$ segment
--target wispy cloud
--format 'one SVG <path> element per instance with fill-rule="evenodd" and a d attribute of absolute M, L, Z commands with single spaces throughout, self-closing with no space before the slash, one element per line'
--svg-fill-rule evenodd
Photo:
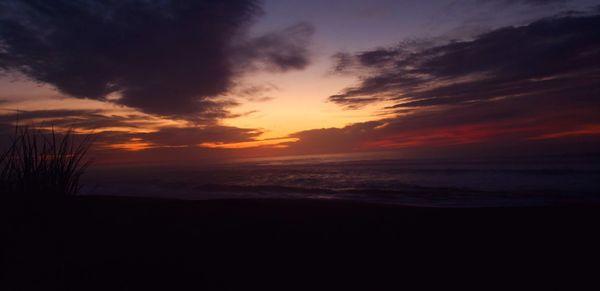
<path fill-rule="evenodd" d="M 561 150 L 569 150 L 594 144 L 595 138 L 574 140 L 568 138 L 595 135 L 596 131 L 588 130 L 600 124 L 600 101 L 596 96 L 600 88 L 600 15 L 573 14 L 540 20 L 525 26 L 500 28 L 468 41 L 455 41 L 444 44 L 421 42 L 408 42 L 398 46 L 350 54 L 337 54 L 336 72 L 358 75 L 360 81 L 356 86 L 347 88 L 339 94 L 329 97 L 330 101 L 350 109 L 360 108 L 366 104 L 381 102 L 393 102 L 388 111 L 397 113 L 395 117 L 373 122 L 359 123 L 342 128 L 309 130 L 295 134 L 301 141 L 290 147 L 305 150 L 314 146 L 337 152 L 370 149 L 452 147 L 456 150 L 470 144 L 477 144 L 481 147 L 473 152 L 480 152 L 483 148 L 516 146 L 527 144 L 531 150 L 538 149 L 532 143 L 542 143 L 540 137 L 544 137 L 544 142 L 570 144 Z"/>
<path fill-rule="evenodd" d="M 358 70 L 362 80 L 358 86 L 346 89 L 342 93 L 330 97 L 331 101 L 344 105 L 354 105 L 385 100 L 397 100 L 396 108 L 414 108 L 441 105 L 452 105 L 510 97 L 543 94 L 562 95 L 566 92 L 570 95 L 597 87 L 600 34 L 596 28 L 600 23 L 600 16 L 546 18 L 526 26 L 502 28 L 482 35 L 471 41 L 460 41 L 422 49 L 406 44 L 391 48 L 363 52 L 353 55 L 338 55 L 337 71 L 342 71 L 351 69 Z"/>

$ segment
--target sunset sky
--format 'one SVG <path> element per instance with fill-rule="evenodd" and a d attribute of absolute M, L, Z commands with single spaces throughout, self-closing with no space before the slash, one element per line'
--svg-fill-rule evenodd
<path fill-rule="evenodd" d="M 86 1 L 0 0 L 0 132 L 5 140 L 18 117 L 19 123 L 97 135 L 94 151 L 104 163 L 216 161 L 251 157 L 391 151 L 400 157 L 572 154 L 594 153 L 600 143 L 600 1 L 554 0 L 482 0 L 428 1 L 290 0 L 248 1 L 90 0 Z"/>

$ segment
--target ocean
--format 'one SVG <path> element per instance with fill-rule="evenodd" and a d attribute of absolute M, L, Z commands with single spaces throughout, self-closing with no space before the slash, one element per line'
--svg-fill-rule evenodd
<path fill-rule="evenodd" d="M 336 199 L 378 203 L 436 207 L 474 207 L 519 206 L 594 203 L 600 202 L 600 164 L 597 157 L 584 156 L 456 160 L 448 159 L 384 159 L 359 155 L 322 155 L 309 156 L 243 160 L 227 164 L 179 167 L 139 166 L 94 168 L 84 177 L 82 195 L 140 196 L 197 200 L 208 199 L 249 198 L 277 198 Z"/>

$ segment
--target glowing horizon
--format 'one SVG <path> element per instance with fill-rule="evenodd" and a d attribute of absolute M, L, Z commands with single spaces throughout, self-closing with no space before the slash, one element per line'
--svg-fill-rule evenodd
<path fill-rule="evenodd" d="M 4 133 L 16 122 L 64 131 L 72 128 L 76 134 L 98 134 L 97 151 L 103 155 L 124 156 L 150 152 L 179 159 L 190 151 L 210 158 L 327 154 L 398 150 L 404 155 L 422 156 L 437 152 L 449 155 L 469 153 L 475 155 L 510 153 L 525 148 L 541 152 L 576 153 L 593 151 L 600 136 L 597 102 L 598 32 L 592 28 L 599 20 L 597 1 L 489 1 L 481 4 L 468 1 L 333 1 L 270 1 L 235 0 L 215 16 L 202 5 L 177 6 L 166 0 L 146 16 L 105 3 L 102 11 L 73 4 L 97 32 L 84 37 L 72 26 L 58 20 L 51 13 L 32 18 L 27 3 L 4 7 L 7 13 L 0 13 L 0 44 L 0 122 Z M 212 18 L 214 26 L 203 26 L 197 15 Z M 99 23 L 95 17 L 101 17 L 105 10 L 113 14 Z M 27 34 L 29 39 L 16 38 L 14 34 Z M 552 24 L 556 35 L 545 33 Z M 161 10 L 170 11 L 169 22 Z M 102 45 L 113 41 L 114 48 Z M 564 11 L 578 11 L 566 16 Z"/>

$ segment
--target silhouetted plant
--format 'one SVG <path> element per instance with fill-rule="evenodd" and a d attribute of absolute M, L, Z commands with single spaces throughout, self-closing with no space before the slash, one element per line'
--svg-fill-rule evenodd
<path fill-rule="evenodd" d="M 0 154 L 0 192 L 15 195 L 26 195 L 63 196 L 76 194 L 80 189 L 80 178 L 90 163 L 86 156 L 92 144 L 92 137 L 88 135 L 77 141 L 72 129 L 64 134 L 56 134 L 54 130 L 45 133 L 25 126 L 17 126 L 14 134 L 6 149 Z"/>

